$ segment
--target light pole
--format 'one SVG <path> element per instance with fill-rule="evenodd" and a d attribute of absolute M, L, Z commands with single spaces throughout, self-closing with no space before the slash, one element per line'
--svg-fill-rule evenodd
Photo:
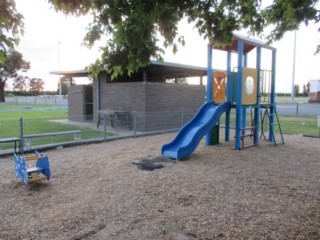
<path fill-rule="evenodd" d="M 60 72 L 60 47 L 61 43 L 62 42 L 58 41 L 58 69 Z M 60 97 L 62 93 L 62 88 L 61 84 L 60 75 L 58 75 L 58 78 L 59 92 Z"/>
<path fill-rule="evenodd" d="M 291 100 L 292 104 L 294 102 L 295 88 L 294 84 L 295 82 L 295 71 L 296 55 L 296 38 L 297 32 L 295 29 L 294 34 L 294 44 L 293 59 L 293 63 L 292 78 L 292 83 L 291 96 Z"/>

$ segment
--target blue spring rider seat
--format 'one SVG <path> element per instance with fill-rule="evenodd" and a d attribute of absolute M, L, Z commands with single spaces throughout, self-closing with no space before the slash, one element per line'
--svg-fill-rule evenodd
<path fill-rule="evenodd" d="M 49 180 L 50 178 L 50 169 L 48 155 L 45 153 L 40 153 L 36 151 L 35 151 L 34 155 L 30 156 L 19 156 L 14 153 L 15 168 L 15 172 L 16 178 L 18 178 L 22 179 L 22 180 L 25 185 L 38 181 L 46 179 Z M 36 166 L 34 167 L 27 168 L 27 161 L 35 161 L 36 159 Z"/>

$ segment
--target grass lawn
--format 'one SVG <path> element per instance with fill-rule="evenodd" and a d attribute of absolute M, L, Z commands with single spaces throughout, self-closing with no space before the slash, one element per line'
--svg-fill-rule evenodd
<path fill-rule="evenodd" d="M 66 131 L 73 130 L 81 130 L 81 140 L 93 139 L 103 137 L 103 132 L 99 131 L 86 127 L 82 126 L 78 126 L 55 121 L 56 120 L 66 120 L 68 114 L 66 109 L 61 110 L 33 110 L 17 112 L 18 111 L 6 112 L 0 112 L 1 119 L 0 122 L 0 138 L 19 137 L 20 135 L 20 123 L 19 119 L 23 117 L 23 134 L 34 134 Z M 53 143 L 72 141 L 74 140 L 74 135 L 67 135 L 63 136 L 40 138 L 32 139 L 33 145 L 39 145 Z M 11 105 L 7 104 L 5 105 L 0 105 L 4 109 L 17 109 L 17 107 L 22 105 Z M 12 143 L 7 143 L 5 144 L 1 144 L 1 149 L 12 148 Z M 34 105 L 23 105 L 25 108 L 34 107 Z M 111 136 L 116 134 L 111 133 L 107 133 L 107 136 Z"/>
<path fill-rule="evenodd" d="M 1 121 L 5 120 L 9 121 L 13 121 L 17 120 L 21 117 L 25 119 L 39 119 L 43 118 L 54 119 L 67 119 L 67 117 L 68 111 L 65 109 L 61 109 L 59 110 L 44 110 L 38 111 L 40 110 L 31 111 L 33 110 L 27 111 L 23 111 L 19 112 L 15 111 L 11 112 L 0 112 L 1 117 Z M 16 106 L 18 105 L 13 105 L 13 107 Z"/>
<path fill-rule="evenodd" d="M 30 110 L 40 108 L 46 108 L 50 106 L 51 107 L 55 105 L 43 105 L 45 104 L 36 105 L 32 104 L 34 105 L 24 104 L 18 105 L 10 104 L 0 103 L 0 110 L 17 110 L 21 109 L 25 110 L 26 109 Z"/>
<path fill-rule="evenodd" d="M 301 134 L 318 136 L 319 132 L 319 128 L 317 128 L 317 118 L 315 117 L 301 117 L 283 116 L 279 116 L 280 125 L 283 133 L 296 134 Z M 230 118 L 231 126 L 234 127 L 235 125 L 235 113 L 231 112 Z M 251 116 L 248 112 L 247 114 L 247 118 L 246 120 L 247 126 L 251 126 Z M 221 119 L 220 122 L 223 126 L 225 123 L 225 114 L 224 113 Z"/>
<path fill-rule="evenodd" d="M 276 99 L 276 103 L 280 104 L 291 103 L 291 97 L 277 96 Z M 295 97 L 294 100 L 295 103 L 300 102 L 298 103 L 306 102 L 310 99 L 307 97 Z"/>

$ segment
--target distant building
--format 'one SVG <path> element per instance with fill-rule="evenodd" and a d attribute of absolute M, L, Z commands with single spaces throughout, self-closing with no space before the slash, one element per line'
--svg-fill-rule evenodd
<path fill-rule="evenodd" d="M 310 85 L 309 102 L 312 103 L 320 103 L 320 80 L 310 80 Z"/>
<path fill-rule="evenodd" d="M 202 77 L 208 73 L 206 68 L 185 65 L 165 62 L 160 62 L 152 61 L 150 65 L 142 68 L 130 76 L 126 75 L 113 80 L 107 73 L 103 72 L 89 85 L 70 85 L 68 92 L 68 119 L 74 121 L 90 121 L 97 122 L 102 118 L 104 113 L 108 113 L 117 112 L 123 114 L 128 114 L 132 123 L 132 112 L 135 111 L 137 116 L 136 129 L 141 132 L 176 128 L 180 126 L 181 111 L 189 114 L 184 116 L 184 122 L 188 120 L 197 112 L 199 108 L 205 101 L 206 92 L 205 87 L 202 83 Z M 51 74 L 63 75 L 74 78 L 88 76 L 88 71 L 81 70 L 79 71 L 67 71 L 51 72 Z M 184 83 L 185 79 L 191 77 L 197 77 L 200 84 L 192 85 Z"/>

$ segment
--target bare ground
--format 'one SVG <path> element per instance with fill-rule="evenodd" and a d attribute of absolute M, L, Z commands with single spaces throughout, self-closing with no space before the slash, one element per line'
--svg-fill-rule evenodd
<path fill-rule="evenodd" d="M 233 143 L 225 143 L 212 147 L 207 147 L 203 141 L 194 153 L 187 160 L 176 163 L 170 160 L 161 161 L 165 168 L 149 171 L 140 170 L 133 162 L 137 163 L 142 159 L 159 157 L 162 144 L 172 140 L 175 134 L 166 134 L 147 137 L 133 138 L 110 142 L 48 151 L 53 179 L 47 182 L 24 186 L 14 175 L 14 166 L 12 158 L 0 158 L 0 239 L 227 239 L 320 239 L 320 139 L 285 135 L 286 144 L 275 147 L 272 143 L 262 142 L 261 146 L 239 151 L 233 150 Z"/>

